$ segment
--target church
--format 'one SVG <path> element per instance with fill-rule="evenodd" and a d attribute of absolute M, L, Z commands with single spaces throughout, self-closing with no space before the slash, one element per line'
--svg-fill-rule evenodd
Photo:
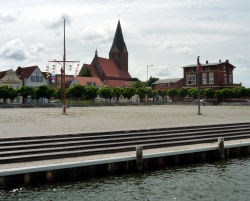
<path fill-rule="evenodd" d="M 123 35 L 121 27 L 120 21 L 119 19 L 117 26 L 113 42 L 111 48 L 109 52 L 109 58 L 98 57 L 98 53 L 96 49 L 95 54 L 95 55 L 91 63 L 92 64 L 83 64 L 82 69 L 81 67 L 80 73 L 86 68 L 90 68 L 92 72 L 92 76 L 95 77 L 99 78 L 103 83 L 105 85 L 112 88 L 113 87 L 126 87 L 130 85 L 134 82 L 139 80 L 136 78 L 132 78 L 128 71 L 128 51 L 126 45 L 124 41 Z"/>

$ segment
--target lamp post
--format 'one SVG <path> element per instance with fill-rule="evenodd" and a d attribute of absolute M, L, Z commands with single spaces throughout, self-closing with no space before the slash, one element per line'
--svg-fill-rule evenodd
<path fill-rule="evenodd" d="M 147 65 L 147 103 L 148 101 L 148 69 L 149 67 L 153 67 L 153 65 Z"/>

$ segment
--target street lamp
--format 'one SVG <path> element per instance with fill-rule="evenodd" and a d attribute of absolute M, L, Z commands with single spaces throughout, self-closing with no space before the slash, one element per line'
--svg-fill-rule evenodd
<path fill-rule="evenodd" d="M 153 65 L 147 65 L 147 103 L 148 101 L 148 69 L 149 67 L 153 67 Z"/>

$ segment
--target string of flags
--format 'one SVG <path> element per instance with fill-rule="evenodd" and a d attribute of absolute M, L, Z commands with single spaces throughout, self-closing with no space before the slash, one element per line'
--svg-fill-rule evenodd
<path fill-rule="evenodd" d="M 55 83 L 55 78 L 57 67 L 56 65 L 52 65 L 51 70 L 50 72 L 50 66 L 46 66 L 46 79 L 49 79 L 50 77 L 51 82 L 54 83 Z M 76 74 L 77 76 L 79 69 L 79 65 L 81 64 L 77 64 L 75 69 L 74 72 L 74 77 L 76 77 Z M 70 72 L 72 72 L 73 66 L 71 63 L 70 65 L 69 65 L 67 70 Z"/>

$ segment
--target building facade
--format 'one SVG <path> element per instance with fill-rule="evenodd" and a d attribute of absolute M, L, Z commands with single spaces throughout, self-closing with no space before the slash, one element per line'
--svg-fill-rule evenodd
<path fill-rule="evenodd" d="M 18 77 L 15 72 L 11 69 L 9 70 L 0 72 L 0 86 L 6 86 L 10 87 L 14 89 L 18 89 L 22 87 L 22 80 L 18 78 Z M 7 99 L 7 103 L 11 103 L 16 104 L 22 103 L 22 96 L 16 96 L 18 97 L 13 100 Z M 0 99 L 0 102 L 3 103 L 3 99 Z"/>
<path fill-rule="evenodd" d="M 210 88 L 214 89 L 215 90 L 226 88 L 232 88 L 242 86 L 242 84 L 240 83 L 234 83 L 233 80 L 233 71 L 234 71 L 236 67 L 229 63 L 229 59 L 224 62 L 223 63 L 220 59 L 219 62 L 213 63 L 209 63 L 207 60 L 205 64 L 202 64 L 202 71 L 200 71 L 200 85 L 201 89 Z M 197 86 L 197 74 L 196 67 L 197 69 L 197 64 L 193 64 L 186 66 L 182 67 L 183 69 L 184 82 L 184 86 L 189 89 L 189 88 L 193 88 Z"/>
<path fill-rule="evenodd" d="M 33 88 L 37 88 L 42 85 L 48 85 L 48 83 L 46 79 L 38 66 L 32 66 L 28 67 L 18 67 L 15 72 L 20 80 L 21 78 L 23 86 L 25 86 Z M 32 100 L 30 96 L 28 96 L 24 101 L 24 103 L 48 103 L 48 100 L 44 98 L 40 98 L 37 102 L 37 100 Z"/>

